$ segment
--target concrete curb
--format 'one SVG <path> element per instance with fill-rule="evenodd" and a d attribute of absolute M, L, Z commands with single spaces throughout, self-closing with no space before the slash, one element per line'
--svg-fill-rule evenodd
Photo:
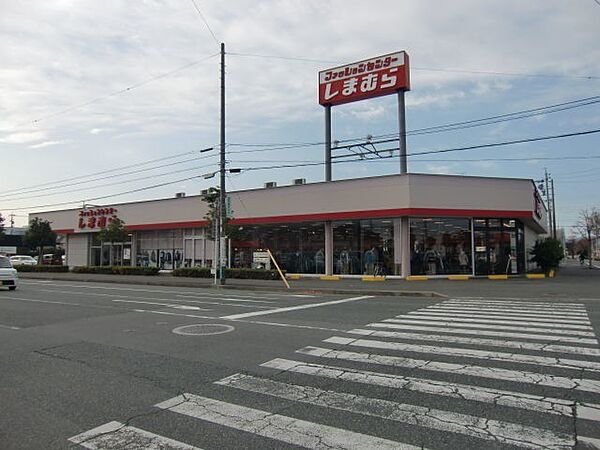
<path fill-rule="evenodd" d="M 99 279 L 87 276 L 83 274 L 76 276 L 68 276 L 53 277 L 51 273 L 37 273 L 34 277 L 29 273 L 21 273 L 19 279 L 39 280 L 89 282 L 123 284 L 170 287 L 204 288 L 231 290 L 263 291 L 272 290 L 284 292 L 290 292 L 302 294 L 324 294 L 357 295 L 390 296 L 435 298 L 447 298 L 447 296 L 433 291 L 412 291 L 356 289 L 308 287 L 292 287 L 288 289 L 281 285 L 267 285 L 269 286 L 238 283 L 234 285 L 217 286 L 211 283 L 200 283 L 195 279 L 177 279 L 161 280 L 162 276 L 130 276 L 130 278 L 122 278 L 126 276 L 117 276 L 113 279 Z"/>

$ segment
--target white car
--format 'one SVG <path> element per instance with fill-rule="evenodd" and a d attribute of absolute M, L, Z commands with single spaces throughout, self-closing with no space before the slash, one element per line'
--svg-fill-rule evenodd
<path fill-rule="evenodd" d="M 33 257 L 25 255 L 18 255 L 14 256 L 9 257 L 11 262 L 13 266 L 13 267 L 19 265 L 36 265 L 37 263 L 35 259 Z"/>
<path fill-rule="evenodd" d="M 0 256 L 0 286 L 6 287 L 10 290 L 16 290 L 17 286 L 18 277 L 16 269 L 14 269 L 9 258 L 4 256 Z"/>

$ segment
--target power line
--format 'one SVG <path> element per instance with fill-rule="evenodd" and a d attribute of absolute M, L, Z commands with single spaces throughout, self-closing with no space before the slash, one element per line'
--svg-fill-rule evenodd
<path fill-rule="evenodd" d="M 84 202 L 89 202 L 119 196 L 126 195 L 131 193 L 135 193 L 147 190 L 174 184 L 195 179 L 203 177 L 201 175 L 197 175 L 191 177 L 180 179 L 173 181 L 157 184 L 136 189 L 102 196 L 91 198 L 82 199 L 73 201 L 48 204 L 25 207 L 14 208 L 10 208 L 11 211 L 26 210 L 30 210 L 34 209 L 68 205 L 76 204 L 80 204 Z"/>
<path fill-rule="evenodd" d="M 435 154 L 451 152 L 463 151 L 482 148 L 486 148 L 509 145 L 555 139 L 594 134 L 600 132 L 600 129 L 594 129 L 585 131 L 561 134 L 557 135 L 545 136 L 530 138 L 508 141 L 470 146 L 448 149 L 436 150 L 413 153 L 410 156 L 429 154 Z"/>
<path fill-rule="evenodd" d="M 204 15 L 196 3 L 195 0 L 191 0 L 192 3 L 194 7 L 200 16 L 217 45 L 220 45 L 220 43 L 210 26 Z"/>
<path fill-rule="evenodd" d="M 105 174 L 124 170 L 130 168 L 142 166 L 153 163 L 177 158 L 195 153 L 208 151 L 210 148 L 208 149 L 187 151 L 182 153 L 140 162 L 102 171 L 91 173 L 90 174 L 73 177 L 55 181 L 48 182 L 27 187 L 18 188 L 7 190 L 3 190 L 4 194 L 17 193 L 24 190 L 29 191 L 34 188 L 51 186 L 57 183 L 67 182 Z M 48 187 L 47 189 L 52 189 L 52 187 Z"/>
<path fill-rule="evenodd" d="M 465 69 L 445 68 L 417 67 L 411 66 L 411 70 L 422 71 L 460 73 L 479 75 L 508 76 L 515 77 L 550 78 L 580 79 L 593 80 L 600 79 L 600 76 L 592 75 L 571 75 L 549 74 L 537 74 L 513 72 L 486 71 L 482 70 Z M 310 62 L 334 64 L 344 64 L 339 61 L 324 60 L 300 57 L 296 57 L 277 55 L 260 54 L 237 52 L 228 54 L 235 56 L 283 60 Z"/>
<path fill-rule="evenodd" d="M 199 178 L 203 175 L 201 175 L 186 178 L 127 191 L 118 193 L 75 201 L 54 203 L 50 204 L 16 208 L 8 208 L 12 211 L 27 210 L 57 206 L 76 204 L 86 201 L 94 201 L 134 193 L 165 186 L 193 179 Z M 561 138 L 596 133 L 600 132 L 600 129 L 552 136 L 548 136 L 495 143 L 476 146 L 413 153 L 408 155 L 409 157 L 427 154 L 438 153 L 445 153 L 455 151 L 461 151 L 479 148 L 485 148 L 493 146 L 508 145 L 539 140 L 543 140 Z M 273 169 L 292 168 L 324 165 L 326 162 L 309 162 L 311 163 L 293 164 L 287 164 L 242 168 L 242 171 L 253 171 Z M 331 162 L 335 164 L 364 161 L 363 159 L 345 160 L 340 160 Z M 388 156 L 382 156 L 379 160 L 368 159 L 365 161 L 378 161 L 395 157 L 391 154 Z M 562 159 L 591 158 L 593 157 L 582 156 L 580 157 L 559 157 Z M 387 151 L 397 151 L 398 148 L 384 150 Z M 536 160 L 545 158 L 531 158 Z"/>
<path fill-rule="evenodd" d="M 157 174 L 114 182 L 113 185 L 117 185 L 131 183 L 146 180 L 152 178 L 163 177 L 169 175 L 191 171 L 210 167 L 215 165 L 215 163 L 212 164 L 204 165 Z M 105 188 L 103 184 L 98 186 L 92 186 L 83 188 L 71 189 L 63 191 L 54 192 L 43 194 L 38 194 L 31 196 L 18 197 L 2 200 L 5 202 L 9 202 L 35 198 L 52 196 L 81 191 L 82 190 L 88 190 L 100 188 Z"/>
<path fill-rule="evenodd" d="M 430 134 L 467 128 L 471 128 L 477 126 L 483 126 L 510 120 L 516 120 L 539 115 L 552 113 L 594 104 L 600 102 L 600 95 L 580 99 L 518 111 L 476 119 L 426 127 L 407 131 L 406 135 L 417 135 Z M 238 146 L 257 147 L 273 145 L 270 149 L 229 151 L 229 153 L 246 153 L 256 151 L 269 151 L 323 145 L 323 141 L 318 142 L 306 143 L 251 144 L 230 143 L 229 146 Z M 373 136 L 376 138 L 383 138 L 391 136 L 397 137 L 398 133 L 390 133 Z M 352 138 L 336 141 L 341 142 L 364 141 L 364 137 L 359 138 Z M 378 142 L 378 143 L 389 142 L 396 139 L 391 140 Z"/>
<path fill-rule="evenodd" d="M 18 127 L 31 124 L 36 125 L 42 121 L 61 115 L 65 114 L 89 105 L 126 93 L 155 81 L 166 77 L 204 62 L 218 55 L 218 53 L 215 53 L 199 60 L 186 64 L 168 72 L 152 77 L 146 80 L 102 96 L 94 98 L 88 101 L 59 110 L 44 116 L 39 117 L 36 119 L 18 124 L 14 127 Z"/>

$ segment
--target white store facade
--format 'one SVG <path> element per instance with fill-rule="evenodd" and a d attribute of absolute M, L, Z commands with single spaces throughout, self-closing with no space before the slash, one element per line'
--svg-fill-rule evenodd
<path fill-rule="evenodd" d="M 524 273 L 529 269 L 528 252 L 540 235 L 547 233 L 547 212 L 533 180 L 525 179 L 419 174 L 404 174 L 227 192 L 235 235 L 226 244 L 227 266 L 232 267 L 260 267 L 261 250 L 270 249 L 286 272 L 306 275 L 338 274 L 342 276 L 381 275 L 403 277 L 410 275 L 445 276 L 455 274 L 479 275 Z M 36 213 L 29 215 L 50 221 L 54 231 L 64 236 L 68 266 L 115 264 L 158 267 L 168 270 L 180 267 L 213 266 L 215 247 L 207 232 L 207 206 L 200 195 L 187 196 L 180 195 L 172 198 Z M 103 243 L 98 240 L 97 233 L 113 216 L 121 219 L 130 233 L 128 243 Z"/>

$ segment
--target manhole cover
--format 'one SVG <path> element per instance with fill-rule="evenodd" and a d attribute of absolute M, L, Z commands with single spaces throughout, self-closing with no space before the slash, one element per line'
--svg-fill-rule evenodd
<path fill-rule="evenodd" d="M 233 331 L 235 328 L 229 325 L 215 324 L 196 324 L 192 325 L 189 325 L 178 327 L 172 330 L 173 333 L 181 335 L 214 335 L 227 333 Z"/>

